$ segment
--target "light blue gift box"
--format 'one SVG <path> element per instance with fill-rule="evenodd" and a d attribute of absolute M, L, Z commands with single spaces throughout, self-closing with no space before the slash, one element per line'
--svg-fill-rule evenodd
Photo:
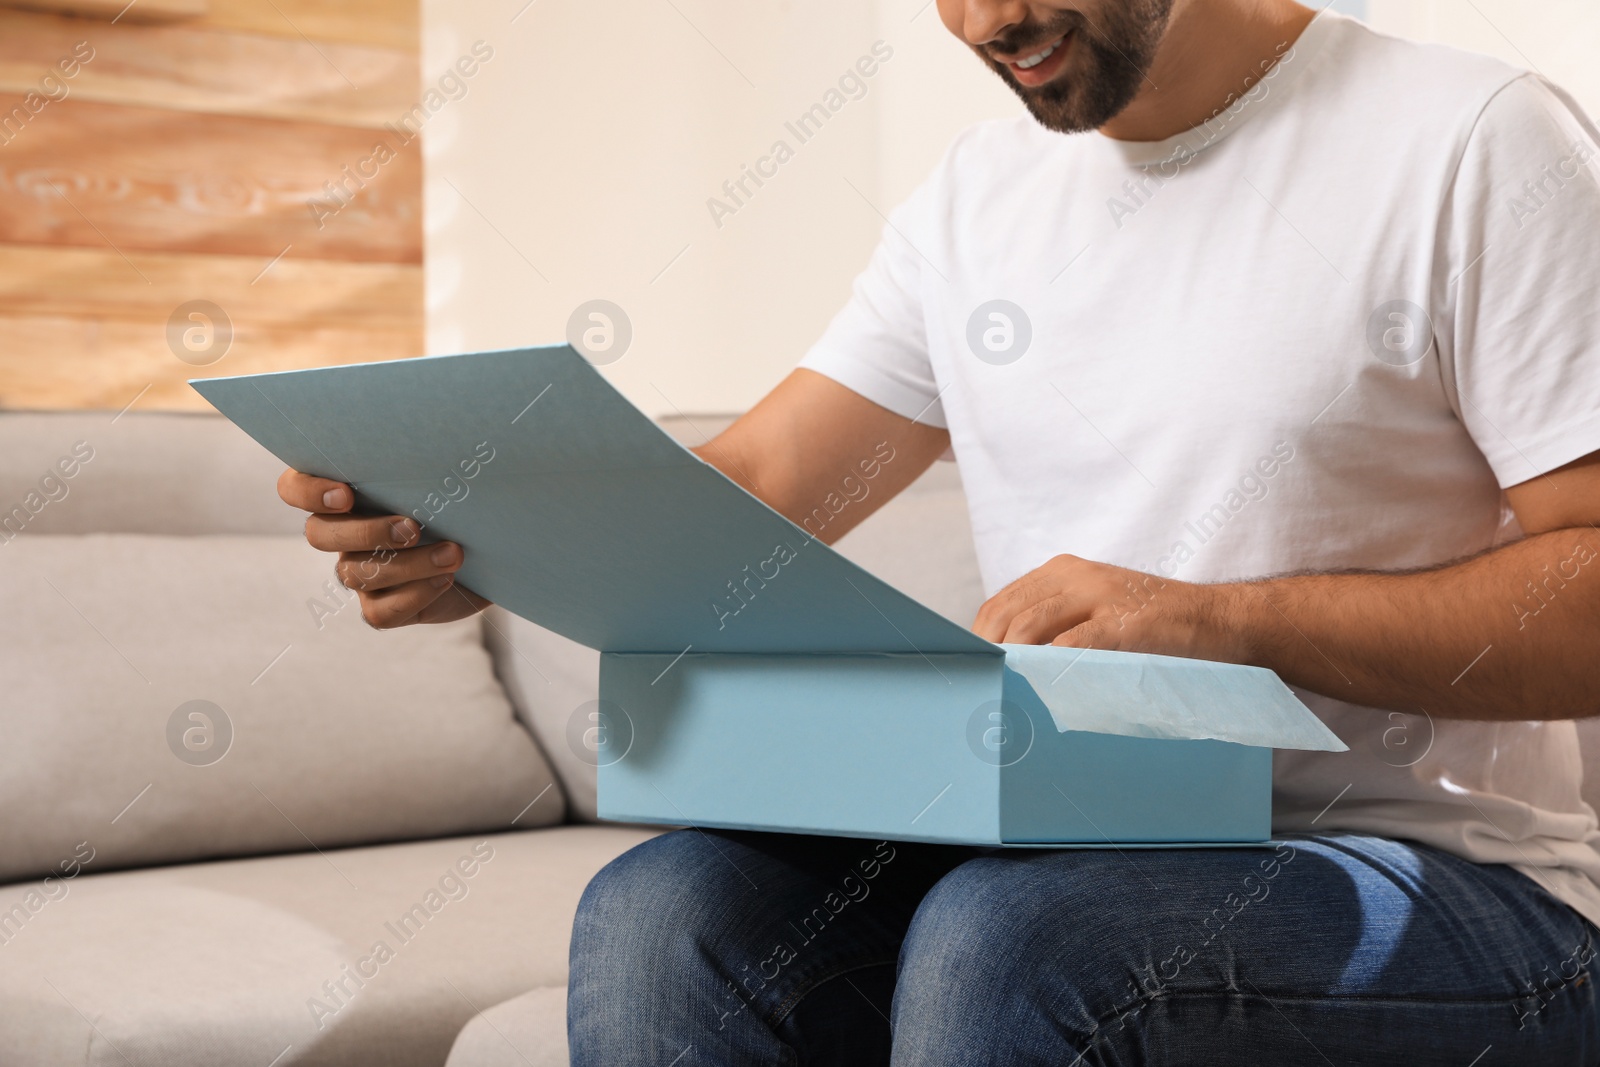
<path fill-rule="evenodd" d="M 602 652 L 599 704 L 574 710 L 572 735 L 598 765 L 600 815 L 606 819 L 971 844 L 1164 844 L 1261 842 L 1270 837 L 1272 749 L 1343 750 L 1345 746 L 1267 669 L 1151 655 L 991 644 L 855 566 L 676 443 L 609 385 L 587 361 L 565 345 L 191 381 L 212 404 L 292 468 L 351 483 L 363 509 L 416 516 L 428 537 L 464 545 L 460 583 L 519 615 Z"/>

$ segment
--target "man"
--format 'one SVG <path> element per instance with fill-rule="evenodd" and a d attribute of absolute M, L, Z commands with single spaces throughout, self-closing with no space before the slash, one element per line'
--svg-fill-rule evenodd
<path fill-rule="evenodd" d="M 601 871 L 581 902 L 573 940 L 569 1024 L 574 1064 L 1594 1064 L 1600 1056 L 1594 925 L 1600 921 L 1596 815 L 1582 800 L 1574 718 L 1600 712 L 1600 307 L 1600 201 L 1592 126 L 1553 85 L 1484 58 L 1394 40 L 1286 0 L 938 0 L 942 21 L 1021 95 L 1033 117 L 970 129 L 890 224 L 852 299 L 796 372 L 699 454 L 792 519 L 808 513 L 858 459 L 892 441 L 886 499 L 951 447 L 962 469 L 987 588 L 974 629 L 988 639 L 1186 655 L 1272 667 L 1350 744 L 1350 753 L 1281 753 L 1275 765 L 1275 850 L 981 850 L 689 830 L 654 838 Z M 281 495 L 309 511 L 311 543 L 335 551 L 375 626 L 460 618 L 483 602 L 450 586 L 457 546 L 416 547 L 413 523 L 346 516 L 348 488 L 287 472 Z M 827 527 L 834 538 L 872 510 L 871 502 Z M 798 928 L 826 900 L 827 926 Z"/>

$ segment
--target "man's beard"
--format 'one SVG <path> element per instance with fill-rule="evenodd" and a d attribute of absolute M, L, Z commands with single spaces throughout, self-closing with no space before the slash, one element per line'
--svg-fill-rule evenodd
<path fill-rule="evenodd" d="M 1058 132 L 1073 133 L 1098 128 L 1121 112 L 1134 98 L 1144 82 L 1166 28 L 1174 0 L 1133 0 L 1104 5 L 1103 13 L 1093 23 L 1080 11 L 1064 11 L 1048 24 L 1021 24 L 976 51 L 1020 97 L 1039 124 Z M 988 49 L 1012 56 L 1040 48 L 1070 32 L 1074 36 L 1065 46 L 1079 54 L 1063 57 L 1075 69 L 1061 73 L 1041 87 L 1021 86 L 1007 65 L 991 58 Z"/>

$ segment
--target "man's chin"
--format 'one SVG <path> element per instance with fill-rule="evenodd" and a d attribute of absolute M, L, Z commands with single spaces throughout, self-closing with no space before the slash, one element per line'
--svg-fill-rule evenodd
<path fill-rule="evenodd" d="M 1022 101 L 1034 119 L 1047 129 L 1064 134 L 1082 133 L 1099 128 L 1119 114 L 1135 97 L 1142 71 L 1129 68 L 1124 84 L 1112 84 L 1106 76 L 1106 64 L 1090 64 L 1089 72 L 1065 70 L 1044 85 L 1033 87 L 1021 85 L 1004 66 L 985 59 L 988 64 Z"/>
<path fill-rule="evenodd" d="M 1067 133 L 1082 132 L 1097 125 L 1085 125 L 1073 106 L 1075 94 L 1068 70 L 1064 69 L 1044 85 L 1033 87 L 1021 84 L 1006 64 L 998 62 L 979 49 L 974 49 L 975 54 L 987 66 L 1014 92 L 1037 122 L 1054 132 Z"/>
<path fill-rule="evenodd" d="M 1064 134 L 1081 133 L 1098 127 L 1101 123 L 1092 121 L 1077 107 L 1075 87 L 1065 74 L 1040 87 L 1026 87 L 1017 82 L 1010 72 L 1002 67 L 996 72 L 1020 99 L 1034 119 L 1047 129 Z"/>

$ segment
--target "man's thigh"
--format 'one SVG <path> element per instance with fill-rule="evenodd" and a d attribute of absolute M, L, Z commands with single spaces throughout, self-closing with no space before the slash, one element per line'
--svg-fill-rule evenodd
<path fill-rule="evenodd" d="M 574 925 L 569 993 L 569 1032 L 575 1064 L 666 1063 L 692 1045 L 695 1051 L 684 1063 L 828 1062 L 877 1048 L 880 1061 L 887 1059 L 890 1000 L 899 945 L 922 897 L 945 873 L 977 853 L 970 849 L 851 839 L 690 829 L 661 835 L 622 855 L 597 874 L 582 897 Z"/>
<path fill-rule="evenodd" d="M 1290 838 L 1275 849 L 1015 851 L 973 859 L 944 878 L 925 898 L 904 943 L 895 995 L 895 1064 L 1320 1064 L 1403 1065 L 1594 1064 L 1600 1055 L 1592 927 L 1509 867 L 1477 865 L 1422 846 L 1353 834 Z"/>

